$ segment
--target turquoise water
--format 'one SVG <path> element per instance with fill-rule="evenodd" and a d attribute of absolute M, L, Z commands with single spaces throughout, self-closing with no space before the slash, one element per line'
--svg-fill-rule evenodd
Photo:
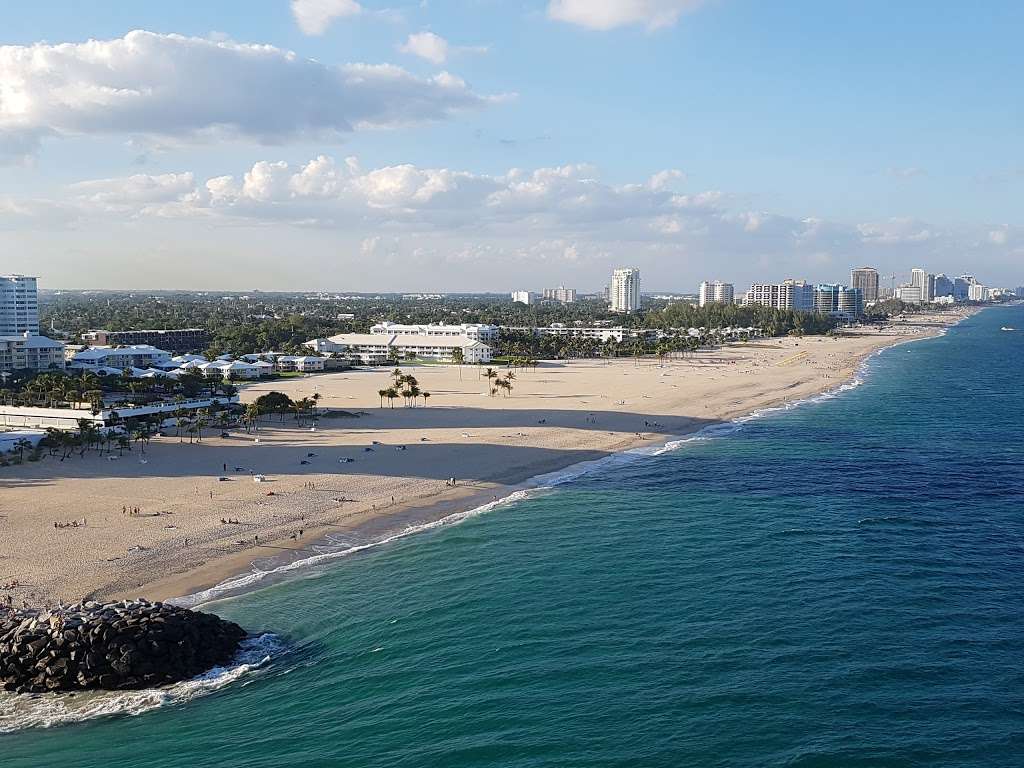
<path fill-rule="evenodd" d="M 267 662 L 206 694 L 130 716 L 117 715 L 0 736 L 0 766 L 202 767 L 209 766 L 581 766 L 958 766 L 1024 765 L 1024 347 L 1024 333 L 1000 333 L 1000 325 L 1024 326 L 1024 307 L 990 309 L 937 339 L 890 349 L 869 363 L 862 385 L 838 396 L 753 420 L 725 438 L 690 442 L 677 451 L 616 466 L 450 527 L 412 536 L 217 606 L 217 611 L 252 628 L 276 632 L 282 644 Z"/>

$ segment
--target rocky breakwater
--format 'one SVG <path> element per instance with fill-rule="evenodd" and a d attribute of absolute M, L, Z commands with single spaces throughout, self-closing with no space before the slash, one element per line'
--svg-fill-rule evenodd
<path fill-rule="evenodd" d="M 231 661 L 246 633 L 240 626 L 213 615 L 189 610 L 158 602 L 153 603 L 139 600 L 103 604 L 88 602 L 49 611 L 20 610 L 0 618 L 0 687 L 18 693 L 33 693 L 97 689 L 120 690 L 147 688 L 185 680 Z"/>

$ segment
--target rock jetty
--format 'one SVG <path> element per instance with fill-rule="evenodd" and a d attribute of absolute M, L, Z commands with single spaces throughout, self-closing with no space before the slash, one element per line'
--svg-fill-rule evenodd
<path fill-rule="evenodd" d="M 0 685 L 4 690 L 20 693 L 33 693 L 97 689 L 124 690 L 147 688 L 185 680 L 231 661 L 246 633 L 240 626 L 213 615 L 181 608 L 164 603 L 138 600 L 109 603 L 86 602 L 48 611 L 20 610 L 0 617 Z"/>

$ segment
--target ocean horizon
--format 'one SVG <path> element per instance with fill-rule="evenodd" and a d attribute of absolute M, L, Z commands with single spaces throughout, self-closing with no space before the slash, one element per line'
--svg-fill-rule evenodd
<path fill-rule="evenodd" d="M 1001 326 L 1024 327 L 1024 306 L 984 310 L 937 338 L 891 347 L 868 359 L 855 385 L 709 429 L 654 451 L 623 453 L 538 483 L 543 486 L 386 542 L 335 540 L 336 550 L 251 584 L 252 591 L 208 606 L 257 634 L 238 665 L 163 691 L 0 702 L 0 743 L 6 768 L 58 765 L 241 766 L 302 765 L 403 766 L 1004 766 L 1024 762 L 1023 579 L 1018 563 L 1024 536 L 1024 444 L 1019 385 L 1024 376 L 1024 332 L 1002 333 Z"/>

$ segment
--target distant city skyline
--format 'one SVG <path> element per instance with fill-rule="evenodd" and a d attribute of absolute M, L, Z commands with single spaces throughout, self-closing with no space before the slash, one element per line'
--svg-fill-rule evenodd
<path fill-rule="evenodd" d="M 1001 93 L 1005 74 L 1020 69 L 1020 3 L 993 0 L 980 15 L 963 5 L 940 14 L 922 2 L 841 4 L 827 7 L 685 0 L 528 0 L 522 4 L 454 2 L 396 5 L 370 0 L 273 0 L 174 5 L 110 0 L 102 14 L 84 14 L 69 0 L 7 8 L 0 67 L 0 251 L 5 271 L 45 274 L 48 288 L 409 291 L 502 291 L 529 276 L 535 291 L 570 280 L 581 292 L 598 291 L 615 265 L 637 265 L 649 290 L 691 290 L 712 271 L 737 287 L 797 275 L 824 282 L 846 282 L 852 266 L 871 263 L 885 276 L 919 264 L 949 276 L 970 268 L 992 284 L 1012 286 L 1024 281 L 1024 219 L 1016 202 L 1024 194 L 1019 107 Z M 949 49 L 985 55 L 947 56 Z"/>

